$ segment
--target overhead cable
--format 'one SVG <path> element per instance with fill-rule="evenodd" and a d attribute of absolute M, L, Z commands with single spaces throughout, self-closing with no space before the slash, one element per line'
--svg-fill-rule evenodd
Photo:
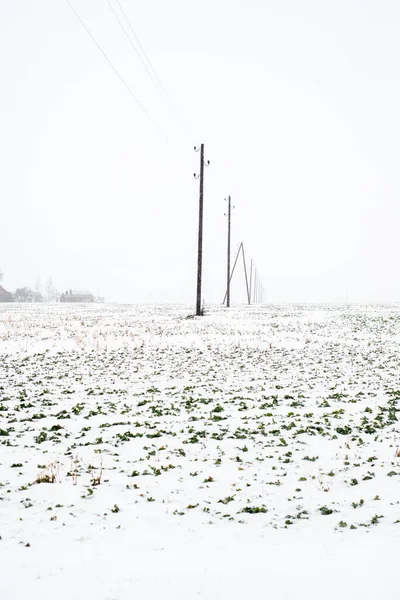
<path fill-rule="evenodd" d="M 159 134 L 165 138 L 163 133 L 158 126 L 151 117 L 143 105 L 138 99 L 128 84 L 111 61 L 86 25 L 70 2 L 69 0 L 65 0 L 68 5 L 82 26 L 90 37 L 109 65 L 127 90 L 130 95 L 146 116 L 152 124 L 157 130 Z"/>

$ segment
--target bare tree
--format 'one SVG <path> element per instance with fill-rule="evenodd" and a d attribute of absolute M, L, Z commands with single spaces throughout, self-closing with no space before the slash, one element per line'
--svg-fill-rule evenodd
<path fill-rule="evenodd" d="M 41 296 L 43 295 L 42 284 L 40 277 L 38 277 L 35 284 L 34 288 L 35 292 L 41 295 Z"/>
<path fill-rule="evenodd" d="M 53 302 L 57 301 L 58 295 L 58 293 L 53 280 L 50 276 L 46 281 L 45 288 L 45 296 L 46 302 Z"/>
<path fill-rule="evenodd" d="M 14 300 L 17 302 L 40 302 L 44 300 L 41 295 L 28 287 L 23 288 L 19 288 L 15 291 L 14 296 Z"/>

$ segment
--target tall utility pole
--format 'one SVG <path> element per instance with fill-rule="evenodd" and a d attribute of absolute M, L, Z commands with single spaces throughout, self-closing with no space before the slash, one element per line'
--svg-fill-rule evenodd
<path fill-rule="evenodd" d="M 202 314 L 201 304 L 202 294 L 202 265 L 203 243 L 203 191 L 204 169 L 204 144 L 201 144 L 200 148 L 200 175 L 194 178 L 200 178 L 199 199 L 199 215 L 198 238 L 198 250 L 197 273 L 197 285 L 196 308 L 196 316 L 201 316 Z M 199 150 L 195 146 L 195 151 Z"/>
<path fill-rule="evenodd" d="M 231 198 L 229 195 L 228 200 L 228 231 L 227 254 L 227 285 L 226 306 L 230 308 L 230 281 L 231 277 L 230 266 L 231 242 Z"/>

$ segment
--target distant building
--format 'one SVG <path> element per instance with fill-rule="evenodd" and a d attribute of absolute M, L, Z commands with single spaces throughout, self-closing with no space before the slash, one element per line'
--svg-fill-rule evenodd
<path fill-rule="evenodd" d="M 94 297 L 91 293 L 84 291 L 76 291 L 68 290 L 60 296 L 60 302 L 79 303 L 92 303 L 95 301 Z"/>
<path fill-rule="evenodd" d="M 1 286 L 0 287 L 0 302 L 13 302 L 14 300 L 13 294 L 7 291 Z"/>

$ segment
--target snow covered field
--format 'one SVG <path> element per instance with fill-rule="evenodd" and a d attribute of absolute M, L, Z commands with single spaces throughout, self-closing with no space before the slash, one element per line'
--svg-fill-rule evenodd
<path fill-rule="evenodd" d="M 351 598 L 394 600 L 400 597 L 397 569 L 400 534 L 400 434 L 398 429 L 400 306 L 287 306 L 212 308 L 203 319 L 188 319 L 190 306 L 67 306 L 0 306 L 0 600 L 93 598 L 98 600 L 222 598 L 277 597 L 282 599 Z"/>

